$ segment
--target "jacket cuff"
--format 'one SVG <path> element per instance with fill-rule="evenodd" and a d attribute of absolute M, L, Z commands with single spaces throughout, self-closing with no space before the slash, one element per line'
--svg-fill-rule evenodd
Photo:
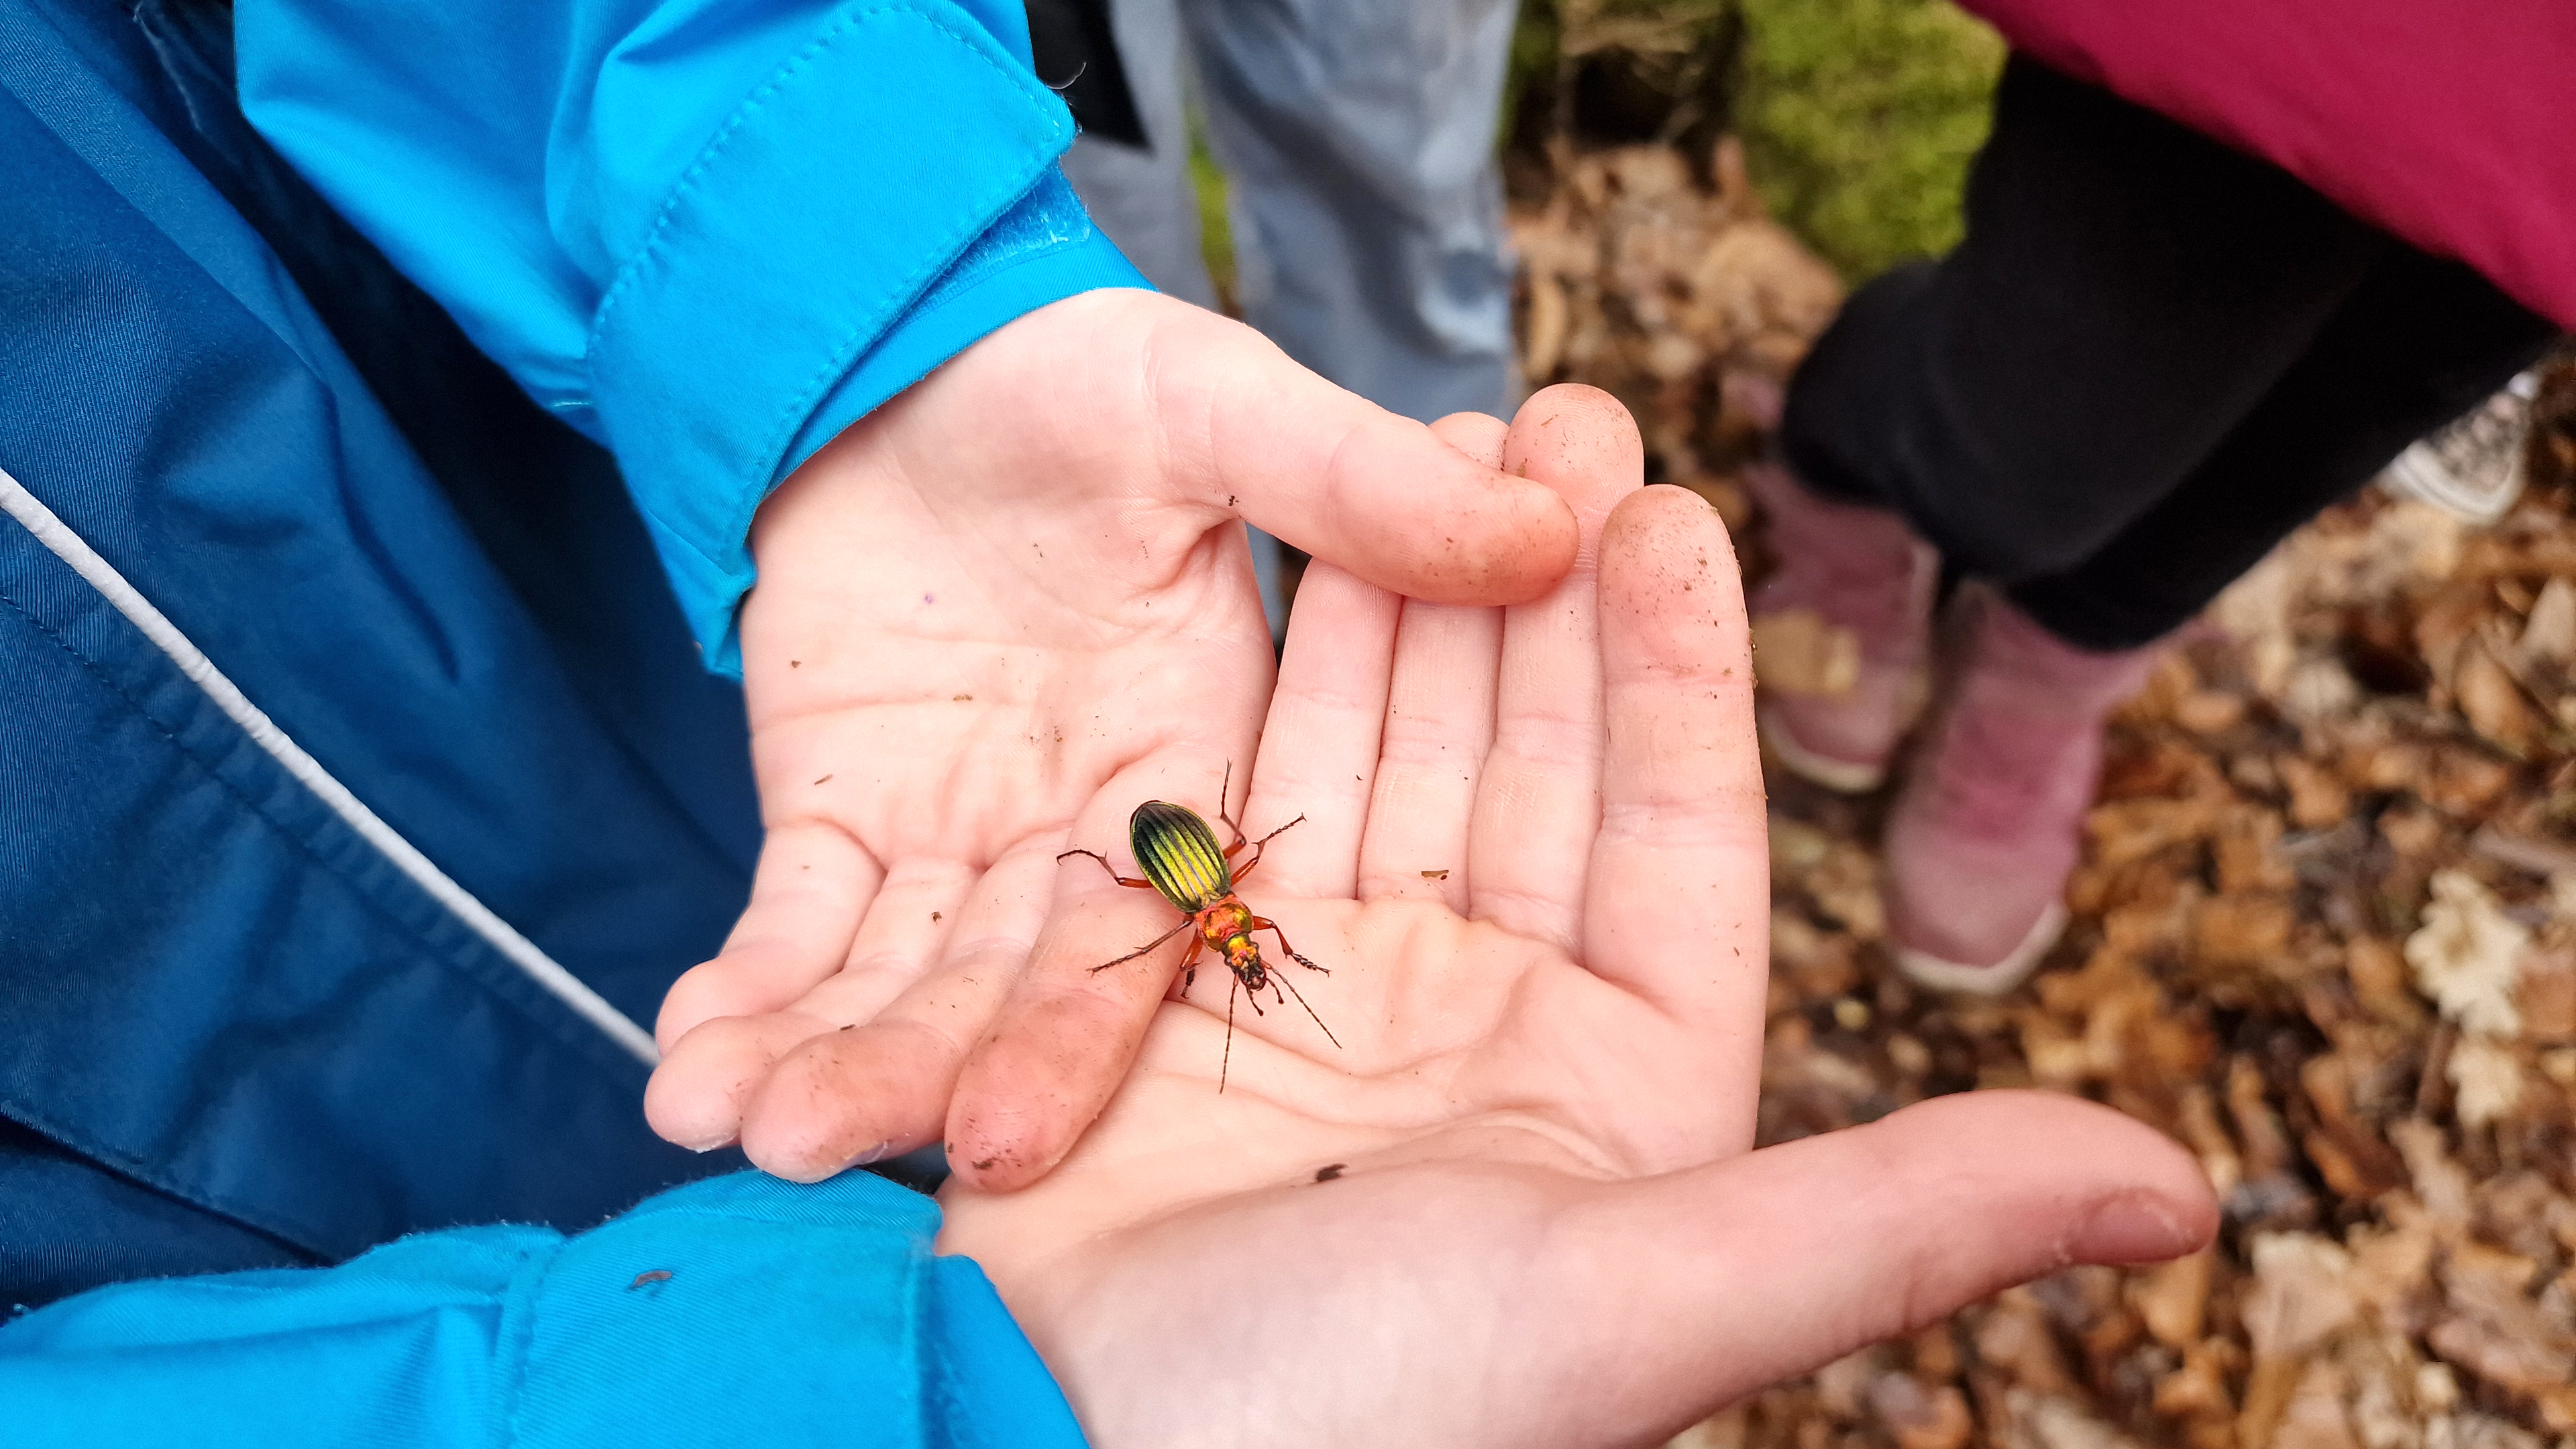
<path fill-rule="evenodd" d="M 672 1190 L 565 1244 L 541 1276 L 522 1282 L 512 1313 L 524 1346 L 502 1372 L 517 1376 L 502 1440 L 522 1449 L 568 1449 L 605 1443 L 829 1443 L 1077 1449 L 1085 1440 L 1049 1373 L 972 1261 L 931 1254 L 941 1214 L 933 1201 L 869 1174 L 852 1172 L 811 1187 L 745 1172 Z"/>
<path fill-rule="evenodd" d="M 982 337 L 1030 311 L 1082 292 L 1104 288 L 1152 289 L 1152 285 L 1093 223 L 1059 170 L 1051 163 L 1032 187 L 826 392 L 794 434 L 769 478 L 751 495 L 725 539 L 730 555 L 723 570 L 684 577 L 677 562 L 671 570 L 685 610 L 710 668 L 736 679 L 742 673 L 735 615 L 755 576 L 746 541 L 752 514 L 767 493 L 839 433 Z"/>
<path fill-rule="evenodd" d="M 677 183 L 597 308 L 585 362 L 600 431 L 619 459 L 704 651 L 720 668 L 733 658 L 732 607 L 752 581 L 745 541 L 752 515 L 819 406 L 974 245 L 1037 189 L 1075 132 L 1064 106 L 996 37 L 935 0 L 865 0 L 845 8 L 741 108 Z M 1046 243 L 1094 253 L 1085 285 L 1118 284 L 1085 217 L 1076 236 Z"/>

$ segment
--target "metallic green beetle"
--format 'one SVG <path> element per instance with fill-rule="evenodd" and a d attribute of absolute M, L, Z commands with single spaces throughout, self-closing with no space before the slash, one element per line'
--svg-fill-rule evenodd
<path fill-rule="evenodd" d="M 1182 931 L 1195 928 L 1197 934 L 1182 962 L 1184 997 L 1195 981 L 1197 957 L 1204 948 L 1216 951 L 1232 974 L 1227 1013 L 1228 1031 L 1218 1090 L 1223 1090 L 1229 1068 L 1236 987 L 1249 996 L 1257 1014 L 1263 1013 L 1258 994 L 1268 988 L 1284 1006 L 1283 986 L 1338 1049 L 1338 1041 L 1287 978 L 1273 975 L 1252 936 L 1257 931 L 1269 930 L 1292 961 L 1318 973 L 1330 973 L 1292 948 L 1275 922 L 1252 913 L 1234 892 L 1237 882 L 1250 876 L 1268 842 L 1303 820 L 1302 815 L 1255 841 L 1247 841 L 1240 826 L 1220 810 L 1220 819 L 1235 833 L 1233 845 L 1221 847 L 1208 822 L 1189 807 L 1158 800 L 1141 804 L 1130 818 L 1130 845 L 1146 879 L 1121 877 L 1101 853 L 1078 849 L 1060 853 L 1059 860 L 1078 855 L 1095 859 L 1120 886 L 1155 890 L 1188 918 L 1151 942 L 1091 970 L 1105 970 L 1145 956 Z M 1253 855 L 1237 870 L 1230 861 L 1249 844 Z"/>

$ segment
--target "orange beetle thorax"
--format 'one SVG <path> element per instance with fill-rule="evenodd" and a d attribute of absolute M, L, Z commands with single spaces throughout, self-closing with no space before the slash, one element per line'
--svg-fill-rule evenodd
<path fill-rule="evenodd" d="M 1239 900 L 1229 897 L 1198 913 L 1198 929 L 1203 941 L 1222 956 L 1229 969 L 1248 982 L 1259 980 L 1264 970 L 1258 947 L 1251 937 L 1254 916 Z"/>

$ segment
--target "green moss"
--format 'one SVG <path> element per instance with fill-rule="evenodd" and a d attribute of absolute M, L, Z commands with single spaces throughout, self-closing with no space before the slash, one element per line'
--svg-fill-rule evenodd
<path fill-rule="evenodd" d="M 1906 259 L 1945 252 L 1960 236 L 1960 196 L 1968 163 L 1987 135 L 1991 95 L 2005 50 L 1995 33 L 1942 0 L 1740 0 L 1747 27 L 1744 81 L 1736 112 L 1754 182 L 1773 211 L 1855 281 Z"/>
<path fill-rule="evenodd" d="M 1546 141 L 1563 126 L 1579 148 L 1661 139 L 1699 152 L 1719 125 L 1742 135 L 1753 180 L 1771 211 L 1855 282 L 1904 260 L 1943 253 L 1960 238 L 1960 196 L 1969 162 L 1985 139 L 2005 46 L 1992 31 L 1945 0 L 1522 0 L 1501 113 L 1501 140 L 1540 175 Z M 1192 164 L 1209 267 L 1229 295 L 1234 271 L 1223 178 L 1194 127 Z"/>

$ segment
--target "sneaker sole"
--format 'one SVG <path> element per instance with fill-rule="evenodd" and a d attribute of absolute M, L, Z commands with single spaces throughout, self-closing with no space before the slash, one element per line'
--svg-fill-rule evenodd
<path fill-rule="evenodd" d="M 1882 787 L 1887 774 L 1884 766 L 1856 763 L 1818 754 L 1798 744 L 1770 708 L 1763 707 L 1757 709 L 1757 730 L 1762 742 L 1782 765 L 1794 775 L 1841 794 L 1868 794 Z"/>
<path fill-rule="evenodd" d="M 2070 918 L 2062 903 L 2051 902 L 2025 938 L 1998 964 L 1980 966 L 1952 962 L 1926 952 L 1899 947 L 1895 960 L 1900 974 L 1913 983 L 1935 991 L 1988 996 L 2005 994 L 2025 981 L 2062 934 Z"/>

